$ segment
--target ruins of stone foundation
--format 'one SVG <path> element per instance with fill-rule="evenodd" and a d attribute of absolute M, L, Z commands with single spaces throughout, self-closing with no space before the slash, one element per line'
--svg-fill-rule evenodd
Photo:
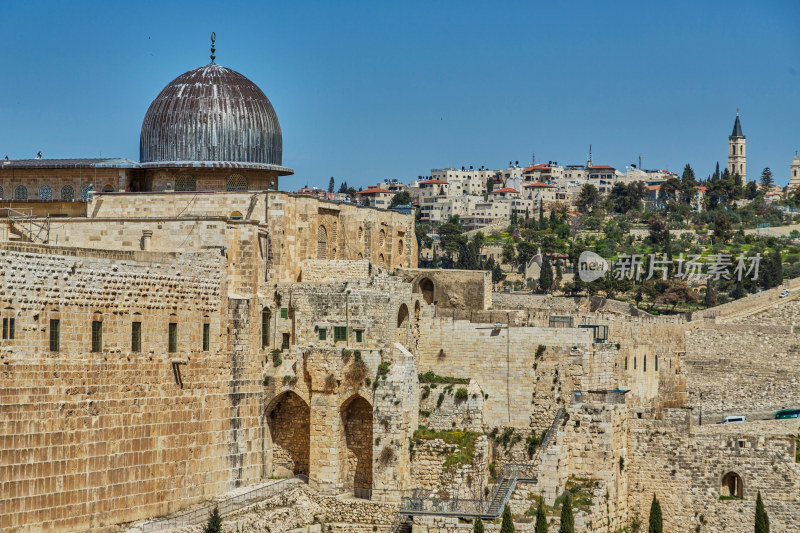
<path fill-rule="evenodd" d="M 761 492 L 774 531 L 800 531 L 800 464 L 797 460 L 799 421 L 761 421 L 777 409 L 799 406 L 796 279 L 785 283 L 793 295 L 779 300 L 777 288 L 689 316 L 653 317 L 614 300 L 494 293 L 489 272 L 418 269 L 413 216 L 278 192 L 277 178 L 292 173 L 280 159 L 280 130 L 272 107 L 258 88 L 215 65 L 179 76 L 163 93 L 190 74 L 235 77 L 258 101 L 270 151 L 249 153 L 221 145 L 210 160 L 186 161 L 200 151 L 177 154 L 153 127 L 173 115 L 158 112 L 142 128 L 142 162 L 11 162 L 0 168 L 7 190 L 37 186 L 62 192 L 61 202 L 33 205 L 27 217 L 9 213 L 0 226 L 0 294 L 3 332 L 0 344 L 0 528 L 4 531 L 199 531 L 213 505 L 222 510 L 226 531 L 467 533 L 480 516 L 488 532 L 500 530 L 496 519 L 508 503 L 521 532 L 534 530 L 530 512 L 542 497 L 549 510 L 550 532 L 559 529 L 557 507 L 566 490 L 575 495 L 576 530 L 605 533 L 634 530 L 645 521 L 654 493 L 662 503 L 665 531 L 749 532 L 757 493 Z M 748 423 L 717 425 L 725 415 L 747 413 Z M 109 185 L 87 190 L 86 175 Z M 83 191 L 85 202 L 72 202 L 75 190 Z"/>

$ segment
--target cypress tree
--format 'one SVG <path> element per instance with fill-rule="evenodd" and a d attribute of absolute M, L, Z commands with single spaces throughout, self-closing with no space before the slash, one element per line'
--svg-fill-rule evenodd
<path fill-rule="evenodd" d="M 540 498 L 537 508 L 535 526 L 535 533 L 548 533 L 548 529 L 545 511 L 543 502 L 543 498 Z"/>
<path fill-rule="evenodd" d="M 662 511 L 659 503 L 654 493 L 651 505 L 649 519 L 649 528 L 648 533 L 663 533 Z"/>
<path fill-rule="evenodd" d="M 553 271 L 549 260 L 546 254 L 543 254 L 542 260 L 542 264 L 540 272 L 539 285 L 543 292 L 549 292 L 553 285 Z"/>
<path fill-rule="evenodd" d="M 216 505 L 210 514 L 207 523 L 203 530 L 203 533 L 222 533 L 222 523 L 220 515 Z"/>
<path fill-rule="evenodd" d="M 574 533 L 574 519 L 572 507 L 571 495 L 568 491 L 561 510 L 561 522 L 558 533 Z"/>
<path fill-rule="evenodd" d="M 760 493 L 760 490 L 757 495 L 756 505 L 755 520 L 755 524 L 754 533 L 769 533 L 769 520 L 766 512 L 764 508 Z"/>
<path fill-rule="evenodd" d="M 515 529 L 511 512 L 510 507 L 506 505 L 503 512 L 500 533 L 514 533 Z"/>
<path fill-rule="evenodd" d="M 484 527 L 482 521 L 480 517 L 477 517 L 474 523 L 473 532 L 474 533 L 484 533 Z"/>

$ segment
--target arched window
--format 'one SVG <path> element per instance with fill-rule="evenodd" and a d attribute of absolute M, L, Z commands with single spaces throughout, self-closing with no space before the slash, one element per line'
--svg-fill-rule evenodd
<path fill-rule="evenodd" d="M 358 230 L 358 240 L 361 241 L 363 240 L 363 227 L 359 227 Z"/>
<path fill-rule="evenodd" d="M 317 259 L 327 259 L 327 231 L 325 227 L 321 225 L 318 229 L 317 252 Z"/>
<path fill-rule="evenodd" d="M 87 185 L 82 188 L 82 198 L 83 202 L 88 200 L 89 193 L 92 189 L 92 185 Z"/>
<path fill-rule="evenodd" d="M 45 185 L 44 185 L 40 187 L 39 192 L 39 199 L 42 200 L 52 200 L 52 190 L 49 186 Z"/>
<path fill-rule="evenodd" d="M 189 174 L 184 173 L 179 175 L 176 180 L 175 185 L 175 192 L 186 191 L 196 191 L 196 181 L 195 177 Z"/>
<path fill-rule="evenodd" d="M 231 174 L 226 181 L 226 191 L 247 191 L 248 187 L 246 178 L 240 174 Z"/>
<path fill-rule="evenodd" d="M 74 201 L 74 188 L 70 185 L 65 185 L 61 190 L 61 199 L 64 201 Z"/>
<path fill-rule="evenodd" d="M 380 254 L 379 259 L 379 266 L 386 268 L 385 267 L 385 259 L 383 254 Z"/>
<path fill-rule="evenodd" d="M 743 483 L 741 478 L 736 472 L 729 472 L 723 476 L 721 484 L 721 496 L 743 498 Z"/>
<path fill-rule="evenodd" d="M 404 253 L 404 243 L 402 239 L 399 239 L 398 244 L 398 256 L 402 257 L 402 256 Z"/>
<path fill-rule="evenodd" d="M 382 228 L 379 233 L 379 246 L 383 247 L 385 243 L 385 232 Z"/>
<path fill-rule="evenodd" d="M 14 199 L 19 200 L 26 201 L 28 198 L 28 192 L 26 186 L 20 185 L 15 188 L 14 193 Z"/>

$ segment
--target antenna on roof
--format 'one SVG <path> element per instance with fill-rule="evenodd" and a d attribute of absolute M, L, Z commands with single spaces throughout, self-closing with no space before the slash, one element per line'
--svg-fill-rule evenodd
<path fill-rule="evenodd" d="M 215 56 L 215 38 L 216 40 L 215 32 L 212 32 L 211 37 L 211 54 L 210 56 L 211 60 L 211 64 L 214 64 Z"/>

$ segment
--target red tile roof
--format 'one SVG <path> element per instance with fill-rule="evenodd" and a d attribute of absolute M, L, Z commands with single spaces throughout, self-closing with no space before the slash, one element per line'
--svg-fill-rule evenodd
<path fill-rule="evenodd" d="M 589 167 L 590 170 L 597 169 L 606 169 L 615 170 L 614 167 L 613 167 L 606 165 L 596 165 Z"/>
<path fill-rule="evenodd" d="M 552 188 L 555 186 L 550 184 L 544 183 L 532 183 L 530 184 L 524 185 L 524 187 L 529 188 Z"/>
<path fill-rule="evenodd" d="M 695 188 L 699 191 L 705 192 L 708 189 L 704 186 L 696 186 Z"/>
<path fill-rule="evenodd" d="M 373 188 L 371 187 L 366 190 L 360 191 L 359 190 L 358 194 L 368 194 L 385 193 L 394 194 L 390 191 L 385 189 L 377 188 Z"/>
<path fill-rule="evenodd" d="M 517 190 L 509 187 L 499 189 L 495 190 L 492 191 L 492 194 L 499 193 L 520 193 Z"/>
<path fill-rule="evenodd" d="M 530 172 L 534 170 L 538 170 L 551 168 L 550 165 L 544 164 L 538 164 L 540 165 L 535 165 L 528 167 L 523 170 L 523 172 Z"/>
<path fill-rule="evenodd" d="M 423 181 L 419 183 L 420 185 L 425 184 L 446 184 L 449 182 L 441 180 L 431 179 L 432 180 Z"/>
<path fill-rule="evenodd" d="M 647 187 L 648 190 L 660 190 L 661 186 L 662 185 L 652 185 Z"/>

